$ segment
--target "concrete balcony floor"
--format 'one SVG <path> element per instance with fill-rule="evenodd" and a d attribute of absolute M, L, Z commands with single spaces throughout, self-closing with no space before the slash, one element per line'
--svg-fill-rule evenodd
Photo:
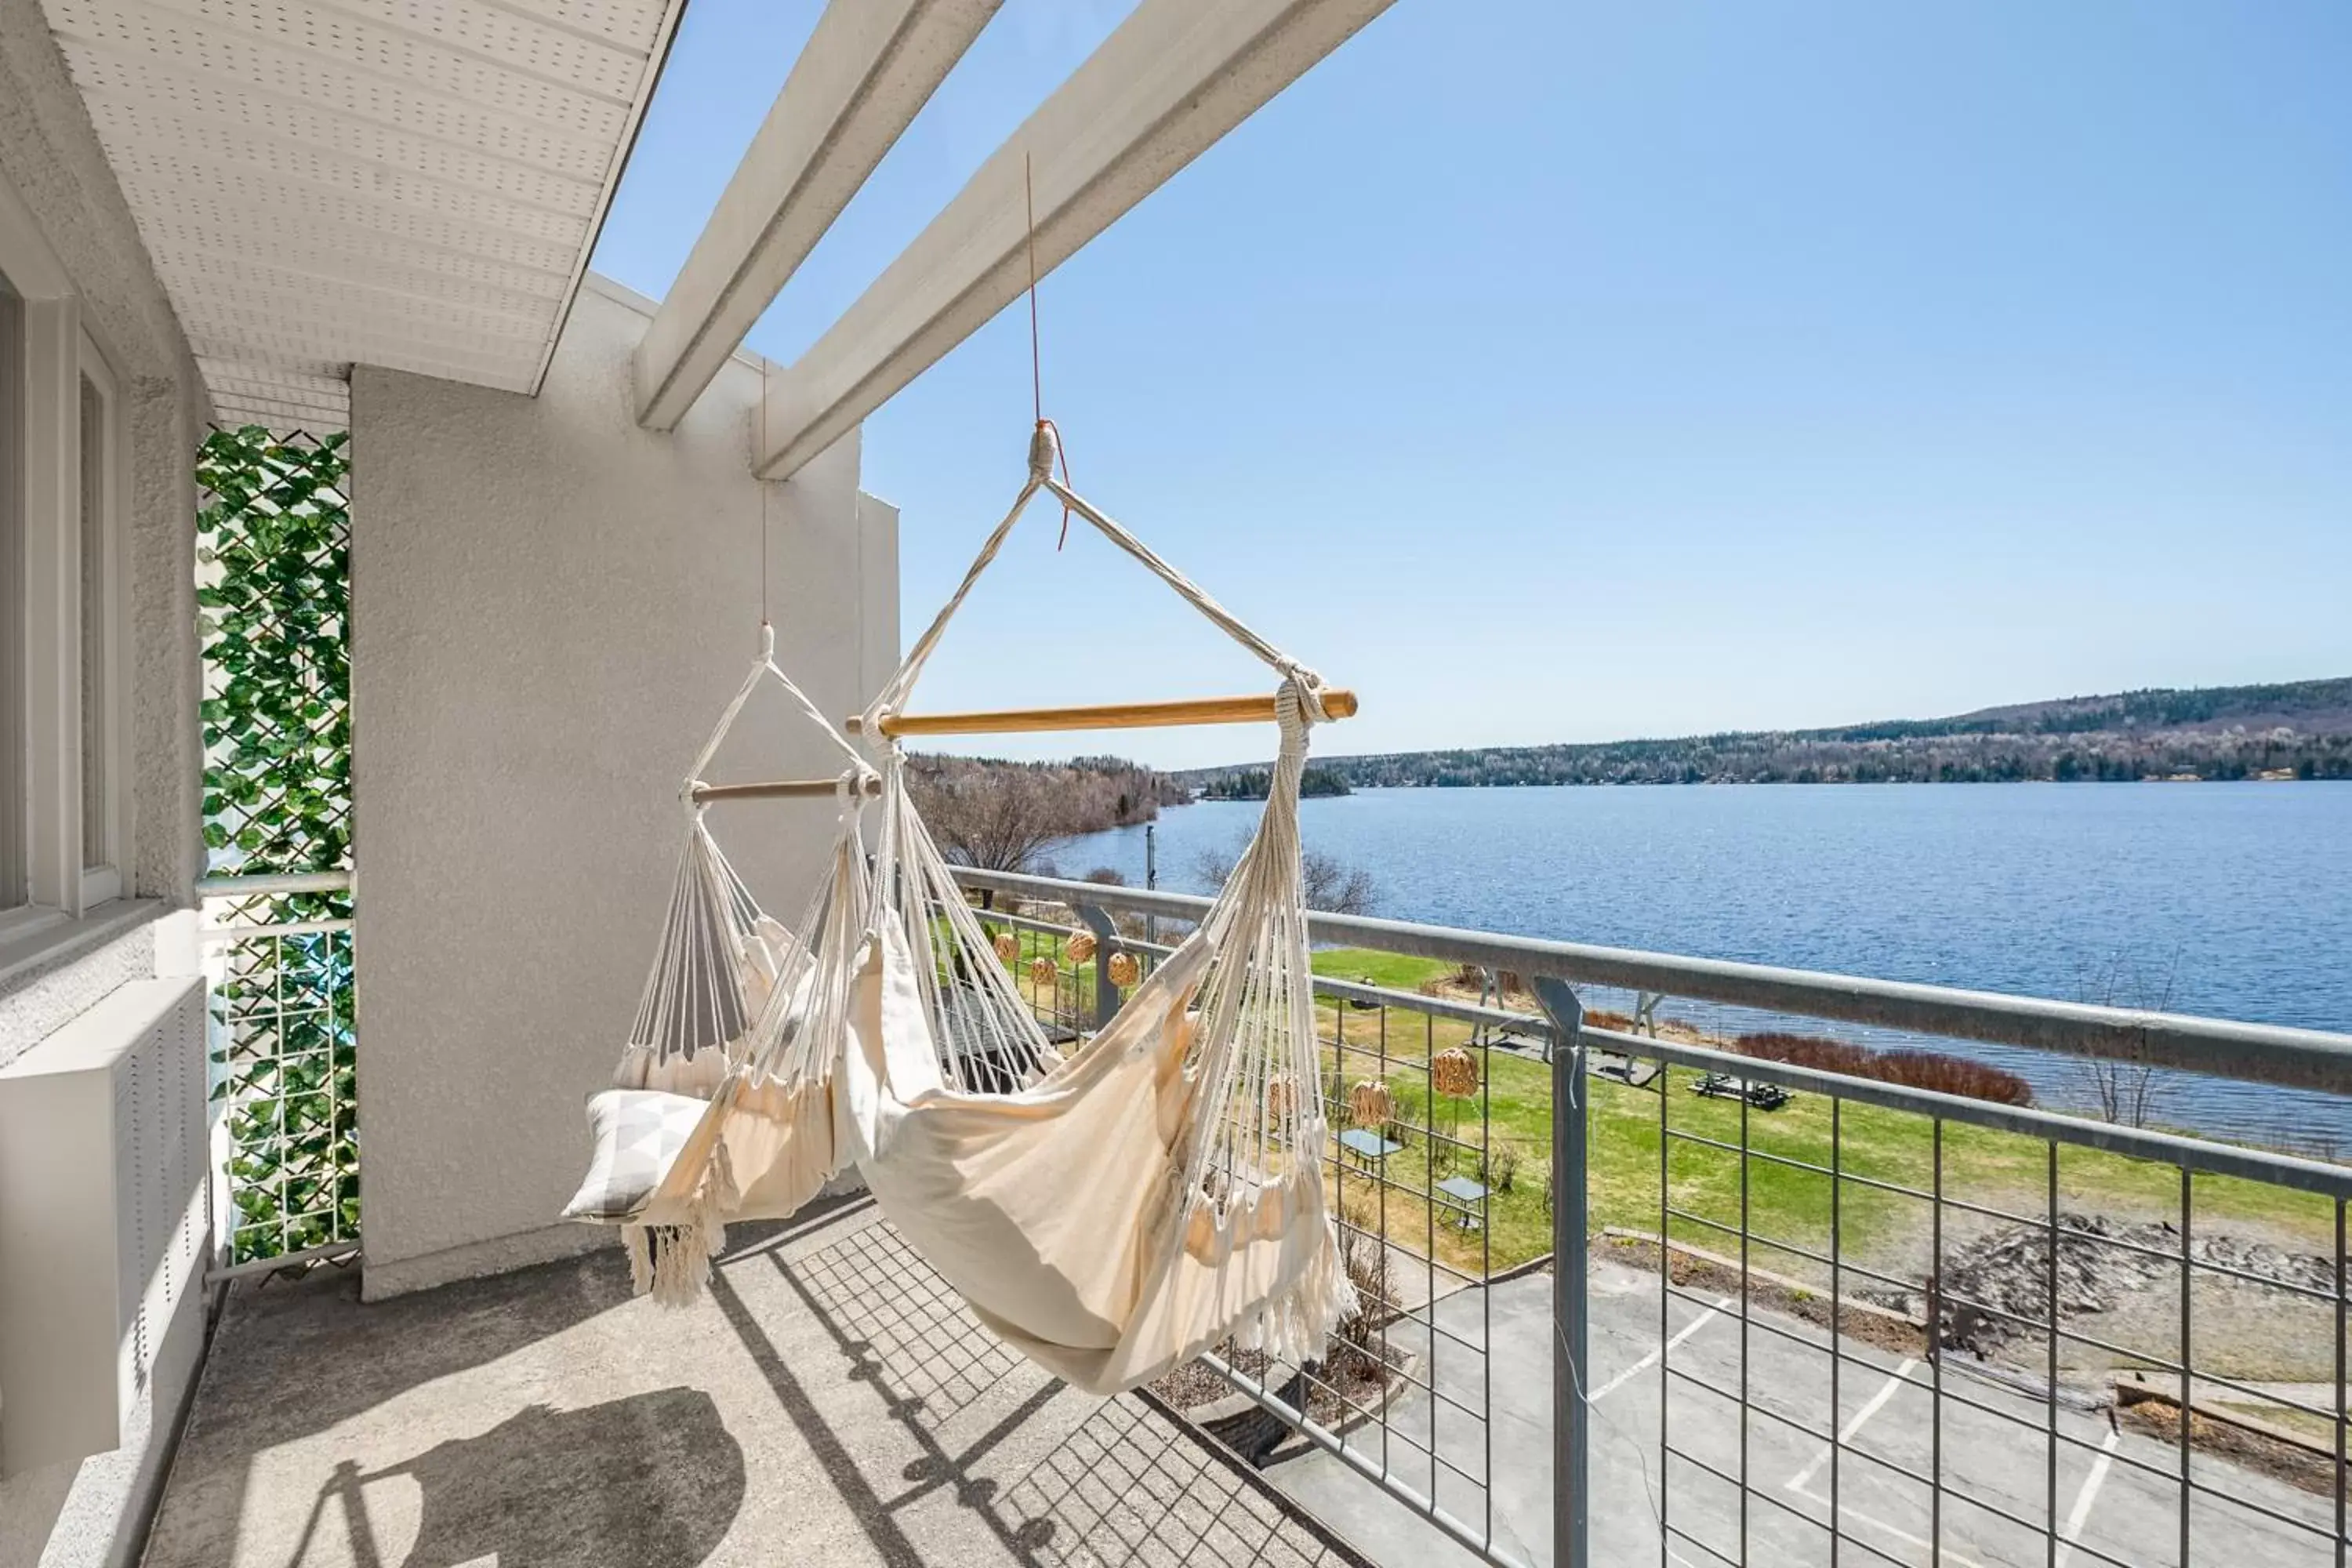
<path fill-rule="evenodd" d="M 150 1568 L 693 1568 L 705 1564 L 1253 1563 L 1291 1568 L 1358 1560 L 1243 1467 L 1134 1395 L 1102 1401 L 1068 1389 L 997 1343 L 862 1199 L 767 1235 L 740 1233 L 706 1300 L 681 1312 L 633 1298 L 616 1250 L 365 1306 L 348 1275 L 238 1287 L 219 1329 L 145 1561 Z"/>

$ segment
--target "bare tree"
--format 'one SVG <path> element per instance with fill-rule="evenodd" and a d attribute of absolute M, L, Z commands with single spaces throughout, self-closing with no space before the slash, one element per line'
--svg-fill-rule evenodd
<path fill-rule="evenodd" d="M 2076 1077 L 2100 1118 L 2132 1128 L 2147 1127 L 2156 1117 L 2167 1088 L 2158 1068 L 2151 1063 L 2114 1058 L 2091 1058 L 2079 1065 Z M 2159 972 L 2146 971 L 2117 952 L 2095 968 L 2086 969 L 2076 985 L 2081 1000 L 2097 1005 L 2160 1010 L 2168 1009 L 2177 983 L 2180 954 L 2177 947 Z"/>
<path fill-rule="evenodd" d="M 1187 798 L 1183 788 L 1167 776 L 1118 758 L 1086 757 L 1061 763 L 1030 763 L 923 754 L 908 758 L 908 779 L 917 807 L 944 853 L 953 861 L 985 869 L 1017 872 L 1044 870 L 1039 861 L 1050 850 L 1075 837 L 1154 818 L 1160 805 Z"/>
<path fill-rule="evenodd" d="M 1302 875 L 1305 902 L 1309 909 L 1331 913 L 1369 914 L 1378 902 L 1376 882 L 1368 869 L 1348 864 L 1324 852 L 1307 848 L 1302 851 Z M 1244 846 L 1237 845 L 1222 849 L 1204 849 L 1196 854 L 1193 863 L 1194 875 L 1205 883 L 1220 887 L 1230 879 Z"/>
<path fill-rule="evenodd" d="M 1013 872 L 1026 872 L 1048 850 L 1075 836 L 1066 799 L 1052 775 L 1037 769 L 912 770 L 908 781 L 916 807 L 942 851 L 953 861 L 980 868 Z"/>

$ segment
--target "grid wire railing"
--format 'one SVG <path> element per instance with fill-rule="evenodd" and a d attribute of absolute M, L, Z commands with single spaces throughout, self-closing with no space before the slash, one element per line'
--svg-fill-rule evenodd
<path fill-rule="evenodd" d="M 1950 1080 L 2011 1093 L 1968 1068 L 1971 1043 L 1993 1039 L 2133 1064 L 2190 1067 L 2307 1089 L 2352 1089 L 2352 1038 L 1340 919 L 1319 920 L 1318 936 L 1368 950 L 1365 978 L 1323 977 L 1318 1015 L 1340 1143 L 1330 1168 L 1344 1247 L 1381 1272 L 1359 1335 L 1374 1375 L 1349 1376 L 1355 1340 L 1304 1368 L 1212 1355 L 1201 1370 L 1255 1408 L 1220 1423 L 1239 1447 L 1318 1500 L 1343 1476 L 1363 1484 L 1335 1526 L 1368 1527 L 1415 1563 L 1459 1549 L 1486 1562 L 2177 1564 L 2224 1560 L 2343 1564 L 2347 1552 L 2346 1215 L 2352 1169 L 2310 1158 L 1918 1087 Z M 1076 1033 L 1117 1008 L 1109 965 L 1124 952 L 1143 973 L 1166 947 L 1141 935 L 1144 918 L 1180 922 L 1200 900 L 972 872 L 990 922 L 1019 934 L 1019 973 L 1042 1018 Z M 1869 1079 L 1753 1055 L 1798 1035 L 1873 1040 Z M 1456 1051 L 1475 1066 L 1472 1095 L 1436 1093 L 1430 1063 Z M 1114 931 L 1084 965 L 1066 962 L 1075 929 Z M 1562 1271 L 1551 1243 L 1559 1229 L 1587 1239 L 1589 1257 Z M 1381 954 L 1431 960 L 1412 989 Z M 1572 1151 L 1577 1182 L 1540 1162 Z M 1585 1108 L 1555 1127 L 1555 1103 Z"/>
<path fill-rule="evenodd" d="M 212 989 L 211 1096 L 224 1109 L 226 1138 L 224 1169 L 227 1213 L 224 1268 L 233 1270 L 351 1253 L 358 1246 L 360 1212 L 350 873 L 212 878 L 199 884 L 205 898 L 204 945 Z"/>

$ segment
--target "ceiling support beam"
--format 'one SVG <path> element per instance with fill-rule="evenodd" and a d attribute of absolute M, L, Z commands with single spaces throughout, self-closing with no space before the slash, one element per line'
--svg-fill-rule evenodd
<path fill-rule="evenodd" d="M 1134 12 L 1031 117 L 812 348 L 773 384 L 766 422 L 770 435 L 755 468 L 768 480 L 790 476 L 1018 297 L 1029 281 L 1024 160 L 1034 184 L 1034 262 L 1040 276 L 1070 256 L 1387 7 L 1391 0 L 1142 0 Z"/>
<path fill-rule="evenodd" d="M 999 7 L 1003 0 L 831 0 L 636 351 L 635 396 L 638 423 L 656 431 L 673 429 Z"/>

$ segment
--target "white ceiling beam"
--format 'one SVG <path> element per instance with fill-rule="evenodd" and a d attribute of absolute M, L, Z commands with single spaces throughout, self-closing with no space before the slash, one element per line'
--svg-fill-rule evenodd
<path fill-rule="evenodd" d="M 781 479 L 803 466 L 1021 295 L 1031 276 L 1024 201 L 1024 153 L 1035 185 L 1034 261 L 1040 277 L 1074 253 L 1387 7 L 1391 0 L 1145 0 L 1034 114 L 809 351 L 775 383 L 766 420 L 770 437 L 755 463 L 762 479 Z"/>
<path fill-rule="evenodd" d="M 641 342 L 635 357 L 636 413 L 640 424 L 656 430 L 673 429 L 1002 4 L 1002 0 L 831 0 Z"/>

